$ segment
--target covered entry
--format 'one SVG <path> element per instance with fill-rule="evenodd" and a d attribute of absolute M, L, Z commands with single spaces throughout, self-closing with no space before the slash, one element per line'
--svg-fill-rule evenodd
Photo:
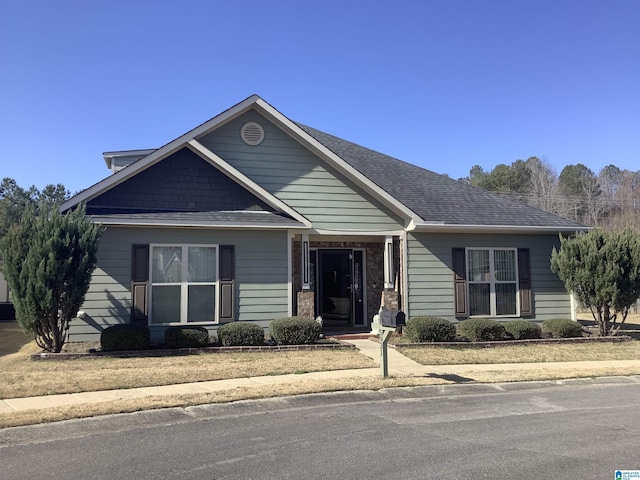
<path fill-rule="evenodd" d="M 398 310 L 399 286 L 398 280 L 399 248 L 399 237 L 376 235 L 332 238 L 328 236 L 302 234 L 292 242 L 292 284 L 294 296 L 292 310 L 295 315 L 315 318 L 321 315 L 325 329 L 348 331 L 368 331 L 371 319 L 378 311 L 381 305 Z"/>
<path fill-rule="evenodd" d="M 366 308 L 365 303 L 364 250 L 336 249 L 318 249 L 310 252 L 311 265 L 311 272 L 316 286 L 317 298 L 316 306 L 317 314 L 322 317 L 326 327 L 341 327 L 362 326 L 366 324 L 365 314 Z"/>

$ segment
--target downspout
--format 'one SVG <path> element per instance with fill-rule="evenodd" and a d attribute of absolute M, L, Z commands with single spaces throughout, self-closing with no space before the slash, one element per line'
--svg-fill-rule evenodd
<path fill-rule="evenodd" d="M 405 230 L 401 236 L 400 252 L 402 271 L 402 284 L 401 288 L 402 310 L 405 314 L 407 319 L 410 318 L 409 303 L 409 294 L 408 271 L 408 235 Z"/>

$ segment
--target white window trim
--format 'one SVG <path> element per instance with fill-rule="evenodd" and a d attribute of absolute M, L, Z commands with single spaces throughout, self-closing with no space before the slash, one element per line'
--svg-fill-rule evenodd
<path fill-rule="evenodd" d="M 195 326 L 217 324 L 219 323 L 219 291 L 220 293 L 219 277 L 220 253 L 219 244 L 190 244 L 168 243 L 158 243 L 156 244 L 150 244 L 149 253 L 149 271 L 148 275 L 149 283 L 149 289 L 147 303 L 149 307 L 148 322 L 148 326 L 180 326 L 191 325 Z M 152 323 L 153 313 L 152 297 L 154 285 L 153 280 L 153 250 L 160 247 L 166 247 L 181 248 L 182 260 L 182 282 L 156 284 L 156 286 L 181 286 L 181 292 L 180 317 L 180 322 L 156 323 Z M 187 302 L 182 300 L 188 298 L 188 289 L 189 285 L 211 285 L 215 286 L 214 321 L 192 322 L 187 322 L 188 312 L 188 306 Z M 191 247 L 198 247 L 215 248 L 216 252 L 216 280 L 213 282 L 188 282 L 188 249 Z M 184 260 L 186 254 L 187 261 Z"/>
<path fill-rule="evenodd" d="M 465 261 L 467 280 L 466 294 L 469 307 L 470 309 L 470 284 L 484 284 L 489 283 L 490 287 L 490 314 L 486 315 L 470 315 L 470 318 L 521 318 L 520 307 L 519 282 L 518 259 L 518 249 L 511 247 L 466 247 L 465 252 Z M 489 263 L 490 271 L 489 275 L 490 279 L 489 282 L 473 281 L 469 278 L 469 256 L 468 252 L 474 250 L 484 250 L 489 251 Z M 515 262 L 515 281 L 499 281 L 495 280 L 495 269 L 494 254 L 496 250 L 503 251 L 513 251 Z M 495 284 L 512 284 L 515 283 L 516 310 L 515 314 L 497 315 Z"/>

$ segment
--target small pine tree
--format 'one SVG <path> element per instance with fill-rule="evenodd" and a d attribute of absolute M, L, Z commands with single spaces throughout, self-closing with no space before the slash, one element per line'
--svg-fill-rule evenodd
<path fill-rule="evenodd" d="M 42 205 L 38 216 L 31 206 L 24 213 L 19 223 L 10 229 L 0 245 L 4 261 L 3 272 L 11 291 L 18 322 L 25 333 L 33 333 L 37 344 L 47 352 L 60 352 L 64 344 L 70 320 L 75 317 L 84 300 L 96 262 L 98 243 L 103 230 L 102 226 L 92 223 L 86 215 L 84 206 L 62 215 L 56 207 L 49 211 Z"/>
<path fill-rule="evenodd" d="M 598 229 L 572 238 L 561 238 L 561 246 L 559 251 L 553 250 L 551 261 L 551 268 L 581 303 L 589 308 L 599 328 L 599 334 L 603 336 L 615 334 L 626 319 L 630 309 L 640 296 L 640 234 L 629 229 L 619 232 L 609 232 Z"/>

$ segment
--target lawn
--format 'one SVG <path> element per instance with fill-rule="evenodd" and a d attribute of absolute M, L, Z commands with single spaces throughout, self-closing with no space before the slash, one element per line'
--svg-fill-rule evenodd
<path fill-rule="evenodd" d="M 32 361 L 29 356 L 40 351 L 36 344 L 23 334 L 16 323 L 0 323 L 0 398 L 8 398 L 141 387 L 258 376 L 375 367 L 375 362 L 354 350 L 325 350 L 277 352 L 208 353 L 160 357 L 138 358 L 93 357 L 68 360 L 50 360 Z"/>
<path fill-rule="evenodd" d="M 0 323 L 0 399 L 68 392 L 93 391 L 256 376 L 371 367 L 376 366 L 372 360 L 354 350 L 338 351 L 323 350 L 284 352 L 209 353 L 192 355 L 146 358 L 109 358 L 101 357 L 66 360 L 31 361 L 30 355 L 39 351 L 37 345 L 21 332 L 15 323 Z M 36 409 L 0 414 L 0 428 L 159 408 L 176 407 L 288 395 L 353 390 L 376 390 L 387 388 L 456 383 L 455 376 L 434 374 L 424 376 L 406 376 L 349 378 L 326 380 L 307 380 L 293 383 L 236 388 L 208 393 L 156 396 L 42 409 Z M 582 345 L 505 347 L 479 350 L 417 348 L 403 353 L 427 364 L 447 364 L 577 361 L 581 360 L 640 359 L 640 341 L 615 344 L 586 344 Z M 471 368 L 459 372 L 465 381 L 486 383 L 547 380 L 615 375 L 639 375 L 639 366 L 619 366 L 585 364 L 574 368 L 532 367 L 519 368 L 497 365 L 478 370 Z M 640 316 L 636 316 L 627 328 L 627 332 L 640 333 Z"/>
<path fill-rule="evenodd" d="M 423 365 L 495 364 L 516 363 L 536 363 L 582 361 L 621 360 L 640 359 L 640 342 L 636 341 L 629 342 L 550 345 L 525 345 L 478 349 L 452 348 L 428 348 L 408 346 L 406 347 L 398 346 L 398 350 L 404 355 Z"/>

